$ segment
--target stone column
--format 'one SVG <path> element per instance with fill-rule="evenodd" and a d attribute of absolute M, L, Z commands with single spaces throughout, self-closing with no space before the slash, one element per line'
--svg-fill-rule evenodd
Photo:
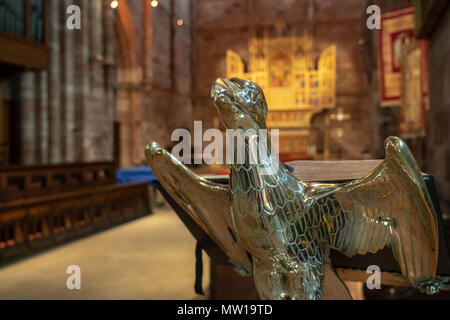
<path fill-rule="evenodd" d="M 49 145 L 49 115 L 48 108 L 49 110 L 48 91 L 48 71 L 44 71 L 39 73 L 39 81 L 40 85 L 38 89 L 40 90 L 40 97 L 39 106 L 40 104 L 39 113 L 37 119 L 40 123 L 39 137 L 40 159 L 39 158 L 40 163 L 49 163 L 49 152 L 50 154 Z"/>
<path fill-rule="evenodd" d="M 20 107 L 21 145 L 21 163 L 27 165 L 36 163 L 36 155 L 38 143 L 36 134 L 35 97 L 35 92 L 34 75 L 32 72 L 28 72 L 22 75 L 20 83 Z"/>
<path fill-rule="evenodd" d="M 102 13 L 103 40 L 104 72 L 106 72 L 104 79 L 107 82 L 104 84 L 105 92 L 104 100 L 105 116 L 108 120 L 105 124 L 105 130 L 104 134 L 105 138 L 105 160 L 112 160 L 114 157 L 114 149 L 113 145 L 114 141 L 114 123 L 116 115 L 116 97 L 117 87 L 115 57 L 115 10 L 111 10 L 109 0 L 103 0 Z"/>
<path fill-rule="evenodd" d="M 92 157 L 89 150 L 91 146 L 86 138 L 89 129 L 86 125 L 86 113 L 92 112 L 88 107 L 90 102 L 89 95 L 90 89 L 89 74 L 89 32 L 90 26 L 88 16 L 89 0 L 77 0 L 76 4 L 80 6 L 82 19 L 81 30 L 76 31 L 75 40 L 77 45 L 75 47 L 75 120 L 74 143 L 75 157 L 76 161 L 89 161 Z"/>
<path fill-rule="evenodd" d="M 76 87 L 75 78 L 75 45 L 76 47 L 75 41 L 76 33 L 81 31 L 79 30 L 70 30 L 64 27 L 61 33 L 61 41 L 64 49 L 61 56 L 62 64 L 61 68 L 62 72 L 61 82 L 64 86 L 64 89 L 61 101 L 61 105 L 64 109 L 64 115 L 63 119 L 64 127 L 64 157 L 66 162 L 73 162 L 76 160 L 75 153 L 75 135 L 76 125 L 75 120 L 76 116 L 75 93 L 75 85 Z M 71 0 L 64 0 L 64 10 L 74 2 Z M 65 21 L 60 25 L 65 26 Z M 82 16 L 82 24 L 85 17 Z"/>
<path fill-rule="evenodd" d="M 50 55 L 50 62 L 48 80 L 50 89 L 48 98 L 49 102 L 48 109 L 49 116 L 48 117 L 49 143 L 48 141 L 49 153 L 48 159 L 50 163 L 57 163 L 62 161 L 61 146 L 61 115 L 60 111 L 61 95 L 60 59 L 61 51 L 59 33 L 60 35 L 60 12 L 62 11 L 61 0 L 49 0 L 49 20 L 54 22 L 49 24 L 50 31 L 49 34 L 49 44 L 51 48 Z"/>

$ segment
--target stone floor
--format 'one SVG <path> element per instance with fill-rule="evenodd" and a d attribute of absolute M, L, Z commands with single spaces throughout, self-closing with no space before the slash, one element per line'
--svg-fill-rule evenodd
<path fill-rule="evenodd" d="M 167 207 L 157 209 L 155 214 L 49 250 L 7 265 L 0 268 L 0 299 L 203 299 L 194 293 L 195 241 L 173 211 Z M 69 265 L 78 265 L 81 270 L 81 290 L 67 290 L 66 281 L 70 275 L 65 273 Z M 204 269 L 203 288 L 209 287 L 209 258 L 204 254 Z"/>

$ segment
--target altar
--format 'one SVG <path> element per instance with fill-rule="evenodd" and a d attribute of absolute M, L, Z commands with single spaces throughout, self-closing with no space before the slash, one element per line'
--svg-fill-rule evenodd
<path fill-rule="evenodd" d="M 307 34 L 297 35 L 294 28 L 289 36 L 281 36 L 281 29 L 274 38 L 266 29 L 260 35 L 252 38 L 249 44 L 249 60 L 246 64 L 239 54 L 231 50 L 226 51 L 227 78 L 238 78 L 247 79 L 256 83 L 264 90 L 269 110 L 266 120 L 268 129 L 279 129 L 279 152 L 281 160 L 307 159 L 313 156 L 308 150 L 308 138 L 311 133 L 311 120 L 314 115 L 326 110 L 333 110 L 336 106 L 336 62 L 337 46 L 333 44 L 324 49 L 317 58 L 313 56 L 313 38 Z"/>

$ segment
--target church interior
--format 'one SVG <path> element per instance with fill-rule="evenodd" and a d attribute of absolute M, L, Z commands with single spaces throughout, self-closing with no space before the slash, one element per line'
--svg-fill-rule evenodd
<path fill-rule="evenodd" d="M 0 0 L 0 300 L 31 299 L 128 299 L 133 300 L 176 299 L 259 299 L 251 277 L 243 277 L 233 270 L 213 241 L 198 229 L 161 185 L 146 161 L 145 147 L 155 141 L 170 152 L 179 143 L 172 135 L 179 128 L 194 136 L 195 124 L 201 121 L 203 130 L 212 128 L 224 133 L 225 128 L 211 99 L 211 88 L 218 78 L 241 78 L 257 83 L 264 92 L 268 108 L 266 128 L 278 130 L 278 150 L 280 162 L 301 162 L 307 172 L 318 168 L 322 181 L 331 181 L 333 176 L 360 178 L 375 167 L 357 167 L 385 157 L 385 139 L 390 136 L 400 137 L 410 149 L 420 169 L 428 178 L 427 187 L 438 215 L 439 253 L 438 274 L 450 276 L 450 134 L 450 2 L 446 0 L 79 0 Z M 380 254 L 381 288 L 373 291 L 366 286 L 368 263 L 361 258 L 356 267 L 332 258 L 337 273 L 356 300 L 450 299 L 450 290 L 429 297 L 411 287 L 400 272 L 391 253 L 385 260 Z M 192 137 L 192 151 L 187 166 L 198 175 L 224 177 L 231 172 L 228 164 L 197 162 L 200 155 Z M 81 273 L 81 288 L 69 286 L 70 266 L 76 266 Z M 323 167 L 314 166 L 315 161 L 333 163 Z M 209 141 L 199 142 L 204 148 Z"/>

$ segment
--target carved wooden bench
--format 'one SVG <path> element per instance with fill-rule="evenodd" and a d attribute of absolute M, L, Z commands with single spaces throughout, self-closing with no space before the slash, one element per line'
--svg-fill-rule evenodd
<path fill-rule="evenodd" d="M 80 163 L 53 165 L 15 166 L 0 167 L 0 202 L 33 197 L 43 195 L 70 191 L 82 188 L 103 185 L 115 184 L 115 162 L 92 162 L 90 163 Z"/>
<path fill-rule="evenodd" d="M 125 185 L 115 185 L 115 166 L 113 162 L 102 163 L 72 164 L 65 165 L 0 168 L 0 200 L 0 261 L 6 260 L 52 246 L 61 242 L 77 238 L 151 213 L 149 198 L 148 185 L 144 183 Z"/>

